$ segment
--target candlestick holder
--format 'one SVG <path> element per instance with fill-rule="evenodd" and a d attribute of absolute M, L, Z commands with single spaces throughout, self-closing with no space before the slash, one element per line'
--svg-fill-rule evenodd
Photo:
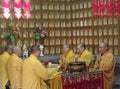
<path fill-rule="evenodd" d="M 40 56 L 44 56 L 43 52 L 44 46 L 42 45 L 39 46 L 41 53 L 40 51 Z"/>

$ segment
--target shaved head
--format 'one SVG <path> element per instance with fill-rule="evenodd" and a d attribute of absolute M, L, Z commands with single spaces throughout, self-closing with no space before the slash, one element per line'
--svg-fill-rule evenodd
<path fill-rule="evenodd" d="M 33 53 L 37 51 L 38 49 L 39 51 L 39 47 L 37 45 L 33 45 L 31 48 L 31 53 Z"/>
<path fill-rule="evenodd" d="M 70 47 L 70 45 L 68 44 L 64 44 L 63 47 L 71 48 Z"/>
<path fill-rule="evenodd" d="M 78 53 L 82 54 L 86 48 L 85 44 L 81 42 L 77 45 L 77 49 Z"/>
<path fill-rule="evenodd" d="M 110 49 L 109 48 L 109 47 L 107 43 L 106 42 L 102 42 L 101 44 L 100 42 L 99 50 L 101 54 L 103 54 Z"/>
<path fill-rule="evenodd" d="M 109 48 L 108 44 L 106 42 L 102 42 L 100 45 L 101 47 L 105 47 Z"/>
<path fill-rule="evenodd" d="M 11 45 L 7 45 L 6 47 L 5 45 L 5 51 L 11 50 L 12 48 L 12 46 Z"/>
<path fill-rule="evenodd" d="M 19 56 L 21 56 L 21 52 L 22 54 L 21 49 L 19 46 L 14 46 L 12 50 L 13 53 Z"/>
<path fill-rule="evenodd" d="M 12 51 L 14 52 L 12 53 L 15 53 L 20 50 L 21 50 L 21 48 L 17 46 L 14 46 Z"/>
<path fill-rule="evenodd" d="M 7 47 L 6 45 L 4 51 L 8 52 L 10 55 L 12 52 L 12 46 L 11 45 L 7 45 Z"/>
<path fill-rule="evenodd" d="M 78 44 L 78 48 L 86 48 L 85 44 L 81 42 Z"/>
<path fill-rule="evenodd" d="M 64 53 L 68 53 L 70 50 L 70 45 L 68 44 L 64 44 L 63 47 L 63 51 Z"/>
<path fill-rule="evenodd" d="M 37 57 L 41 56 L 40 55 L 40 51 L 39 46 L 35 45 L 34 44 L 31 48 L 31 53 Z"/>

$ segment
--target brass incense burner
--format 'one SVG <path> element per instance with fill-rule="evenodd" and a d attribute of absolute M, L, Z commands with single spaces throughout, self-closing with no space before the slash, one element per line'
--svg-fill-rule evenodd
<path fill-rule="evenodd" d="M 69 73 L 74 74 L 78 74 L 85 71 L 85 62 L 71 62 L 69 65 L 68 69 Z"/>

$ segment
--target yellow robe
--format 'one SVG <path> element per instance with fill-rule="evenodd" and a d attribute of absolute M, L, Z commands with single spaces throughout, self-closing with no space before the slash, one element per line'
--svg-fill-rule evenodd
<path fill-rule="evenodd" d="M 96 61 L 96 63 L 95 64 L 99 66 L 99 70 L 103 72 L 104 80 L 104 89 L 112 89 L 112 88 L 114 81 L 114 72 L 116 61 L 113 55 L 113 54 L 108 51 L 102 55 L 101 58 L 100 62 Z"/>
<path fill-rule="evenodd" d="M 55 71 L 47 71 L 47 70 L 43 65 L 37 58 L 38 57 L 35 57 L 32 53 L 29 58 L 24 61 L 23 67 L 23 71 L 22 84 L 22 89 L 49 89 L 46 87 L 48 87 L 46 83 L 44 81 L 49 79 Z"/>
<path fill-rule="evenodd" d="M 64 61 L 69 63 L 73 61 L 75 55 L 71 49 L 68 54 L 64 53 L 63 55 L 65 58 L 65 60 Z M 63 60 L 60 59 L 59 62 L 61 65 L 63 62 Z"/>
<path fill-rule="evenodd" d="M 16 54 L 12 54 L 9 59 L 7 65 L 8 74 L 11 86 L 11 89 L 21 89 L 22 85 L 21 86 L 22 82 L 22 68 L 23 62 Z"/>
<path fill-rule="evenodd" d="M 78 61 L 81 62 L 89 62 L 89 68 L 94 68 L 94 57 L 88 50 L 84 50 L 82 54 L 80 56 L 79 54 Z"/>
<path fill-rule="evenodd" d="M 5 52 L 1 55 L 0 56 L 0 89 L 5 89 L 5 86 L 8 81 L 8 77 L 7 68 L 7 62 L 10 56 L 7 52 Z"/>
<path fill-rule="evenodd" d="M 61 72 L 57 72 L 53 74 L 50 78 L 50 82 L 49 80 L 50 84 L 50 89 L 63 89 L 62 86 L 62 81 L 61 76 L 62 72 L 60 71 Z"/>

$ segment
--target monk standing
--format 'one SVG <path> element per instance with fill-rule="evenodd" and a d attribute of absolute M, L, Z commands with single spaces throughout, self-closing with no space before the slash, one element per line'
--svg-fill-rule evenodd
<path fill-rule="evenodd" d="M 7 67 L 7 63 L 11 53 L 11 48 L 13 47 L 9 45 L 7 46 L 6 46 L 4 51 L 3 54 L 0 55 L 0 89 L 5 89 L 5 87 L 8 82 L 8 78 Z"/>
<path fill-rule="evenodd" d="M 38 59 L 40 55 L 40 51 L 38 46 L 32 46 L 31 49 L 31 54 L 28 59 L 25 60 L 23 66 L 23 70 L 22 85 L 22 89 L 48 89 L 48 87 L 46 83 L 44 82 L 49 79 L 55 71 L 47 71 L 47 70 L 43 65 Z"/>
<path fill-rule="evenodd" d="M 101 54 L 100 57 L 99 55 L 95 64 L 95 68 L 97 68 L 101 71 L 103 72 L 104 80 L 104 89 L 112 89 L 114 81 L 114 72 L 116 61 L 112 53 L 109 51 L 108 44 L 104 42 L 103 41 L 100 45 L 99 50 Z"/>
<path fill-rule="evenodd" d="M 13 53 L 10 57 L 8 61 L 7 66 L 8 74 L 11 86 L 11 89 L 21 89 L 22 85 L 21 87 L 22 80 L 21 82 L 22 78 L 22 69 L 23 61 L 18 57 L 21 56 L 21 50 L 18 46 L 14 46 L 13 49 Z"/>

